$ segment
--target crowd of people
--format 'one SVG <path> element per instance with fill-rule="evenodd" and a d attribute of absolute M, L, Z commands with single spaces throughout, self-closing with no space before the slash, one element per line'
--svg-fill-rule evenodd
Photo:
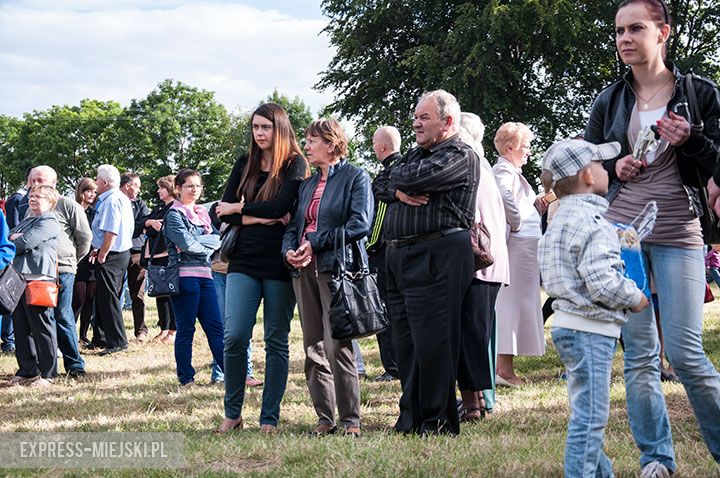
<path fill-rule="evenodd" d="M 49 281 L 61 284 L 56 308 L 31 305 L 24 294 L 12 315 L 18 371 L 3 386 L 49 386 L 58 374 L 58 349 L 67 375 L 75 379 L 86 373 L 80 347 L 99 349 L 102 356 L 120 353 L 128 347 L 120 300 L 125 279 L 131 292 L 134 338 L 139 342 L 149 341 L 145 314 L 146 264 L 179 265 L 179 294 L 157 298 L 160 332 L 153 340 L 174 344 L 178 382 L 185 387 L 195 384 L 192 351 L 196 320 L 201 324 L 214 360 L 212 380 L 225 382 L 224 418 L 215 431 L 220 434 L 244 427 L 242 413 L 246 386 L 264 385 L 259 421 L 261 433 L 276 432 L 289 371 L 289 334 L 296 305 L 302 330 L 306 383 L 318 419 L 311 435 L 362 434 L 358 359 L 354 342 L 331 337 L 329 281 L 337 262 L 368 263 L 376 274 L 390 326 L 377 336 L 384 373 L 377 380 L 399 380 L 402 389 L 395 431 L 419 435 L 458 434 L 462 423 L 481 419 L 496 406 L 495 386 L 520 387 L 524 381 L 513 368 L 513 357 L 546 353 L 540 282 L 553 301 L 552 339 L 566 370 L 571 412 L 565 454 L 565 476 L 613 476 L 610 459 L 602 452 L 603 431 L 608 419 L 611 364 L 619 336 L 623 341 L 627 411 L 643 477 L 667 477 L 677 469 L 667 409 L 661 386 L 659 324 L 664 332 L 664 352 L 685 389 L 709 452 L 720 463 L 720 376 L 703 351 L 704 232 L 701 223 L 720 192 L 720 93 L 710 81 L 695 76 L 690 93 L 685 78 L 664 55 L 671 29 L 669 11 L 662 0 L 625 0 L 616 14 L 616 47 L 629 72 L 602 92 L 594 102 L 583 137 L 558 142 L 546 151 L 542 161 L 544 194 L 539 196 L 521 172 L 531 153 L 532 131 L 520 122 L 505 122 L 493 136 L 499 159 L 491 168 L 483 151 L 484 126 L 477 115 L 462 111 L 456 97 L 440 89 L 426 93 L 416 103 L 413 124 L 415 146 L 402 155 L 400 132 L 390 125 L 376 129 L 372 147 L 383 168 L 375 178 L 348 161 L 348 139 L 338 121 L 320 118 L 306 127 L 302 149 L 284 109 L 268 102 L 251 113 L 251 149 L 234 163 L 222 197 L 208 209 L 197 202 L 203 197 L 203 175 L 187 168 L 157 180 L 159 205 L 151 211 L 139 197 L 140 176 L 105 164 L 78 183 L 75 200 L 57 195 L 57 173 L 45 165 L 28 172 L 27 185 L 6 202 L 7 220 L 0 221 L 0 269 L 10 263 L 30 281 Z M 658 299 L 659 322 L 644 292 L 623 274 L 619 240 L 611 223 L 630 223 L 649 201 L 657 201 L 658 213 L 653 232 L 642 241 L 642 253 Z M 252 376 L 251 340 L 259 305 L 263 303 L 264 384 Z M 657 148 L 639 157 L 632 148 L 639 133 L 652 126 L 657 133 Z M 493 264 L 477 270 L 473 253 L 484 246 Z M 220 258 L 220 229 L 233 241 Z M 490 243 L 481 244 L 476 233 L 482 228 Z M 711 202 L 698 200 L 706 188 Z M 4 338 L 10 320 L 3 318 Z"/>

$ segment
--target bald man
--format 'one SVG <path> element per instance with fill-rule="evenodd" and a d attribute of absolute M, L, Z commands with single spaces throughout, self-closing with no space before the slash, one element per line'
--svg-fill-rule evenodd
<path fill-rule="evenodd" d="M 370 269 L 377 274 L 378 285 L 382 299 L 387 303 L 387 286 L 385 264 L 385 246 L 382 235 L 383 222 L 385 215 L 387 204 L 375 197 L 376 207 L 372 230 L 367 245 Z M 378 160 L 382 163 L 385 170 L 389 169 L 395 161 L 400 158 L 401 136 L 397 128 L 390 126 L 382 126 L 376 130 L 373 136 L 373 149 Z M 398 380 L 399 376 L 392 339 L 392 322 L 388 316 L 389 327 L 377 335 L 377 339 L 384 373 L 374 379 L 375 381 L 384 382 Z"/>

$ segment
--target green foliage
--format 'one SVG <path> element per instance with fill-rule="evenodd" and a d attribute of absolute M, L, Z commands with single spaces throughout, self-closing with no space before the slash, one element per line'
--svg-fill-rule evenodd
<path fill-rule="evenodd" d="M 0 114 L 0 163 L 3 167 L 0 167 L 0 198 L 4 198 L 10 194 L 25 181 L 24 170 L 15 164 L 16 159 L 15 150 L 21 123 L 18 119 Z"/>
<path fill-rule="evenodd" d="M 283 107 L 287 113 L 297 137 L 300 141 L 304 136 L 304 132 L 307 127 L 313 120 L 313 116 L 309 107 L 301 100 L 299 96 L 295 96 L 292 100 L 286 95 L 280 94 L 276 88 L 271 95 L 266 98 L 266 102 L 273 102 Z"/>
<path fill-rule="evenodd" d="M 322 7 L 330 22 L 325 30 L 337 52 L 316 86 L 320 89 L 335 89 L 338 98 L 327 108 L 356 121 L 367 148 L 374 128 L 382 124 L 391 124 L 400 128 L 406 145 L 413 140 L 410 118 L 415 103 L 423 91 L 442 88 L 455 94 L 464 110 L 477 113 L 486 124 L 485 150 L 493 163 L 495 153 L 492 142 L 493 134 L 504 121 L 519 121 L 528 124 L 538 136 L 535 145 L 536 159 L 555 139 L 581 133 L 592 101 L 598 92 L 621 75 L 622 68 L 615 57 L 613 26 L 616 3 L 566 0 L 530 0 L 434 1 L 379 0 L 372 2 L 359 2 L 351 0 L 323 0 Z M 689 58 L 678 63 L 684 68 L 695 66 L 697 71 L 712 74 L 718 60 L 718 1 L 708 2 L 672 1 L 671 10 L 680 12 L 678 18 L 703 27 L 683 25 L 670 51 Z"/>

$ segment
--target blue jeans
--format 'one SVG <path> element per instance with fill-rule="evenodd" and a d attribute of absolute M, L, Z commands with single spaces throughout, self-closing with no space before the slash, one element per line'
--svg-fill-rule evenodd
<path fill-rule="evenodd" d="M 357 371 L 359 375 L 366 375 L 366 371 L 361 349 L 358 340 L 354 339 L 353 338 L 352 343 L 354 355 L 354 359 L 356 364 Z"/>
<path fill-rule="evenodd" d="M 195 329 L 195 319 L 198 319 L 206 335 L 211 352 L 215 360 L 219 363 L 223 363 L 223 326 L 213 279 L 197 277 L 180 277 L 180 294 L 170 298 L 175 312 L 177 330 L 174 346 L 178 380 L 183 384 L 194 381 L 195 370 L 192 366 L 192 348 Z"/>
<path fill-rule="evenodd" d="M 705 286 L 704 252 L 700 249 L 686 249 L 645 243 L 643 247 L 646 261 L 654 279 L 659 302 L 666 355 L 684 386 L 706 444 L 716 462 L 720 460 L 720 376 L 705 354 L 702 343 L 703 305 Z M 635 441 L 641 452 L 640 462 L 641 467 L 652 461 L 658 461 L 674 472 L 676 466 L 669 419 L 660 379 L 659 343 L 653 308 L 649 307 L 639 313 L 631 314 L 622 331 L 625 348 L 625 376 L 628 417 Z"/>
<path fill-rule="evenodd" d="M 709 268 L 709 273 L 711 278 L 713 282 L 715 282 L 718 287 L 720 287 L 720 270 L 719 272 L 717 268 L 711 268 L 713 267 Z"/>
<path fill-rule="evenodd" d="M 15 341 L 13 323 L 12 314 L 8 314 L 6 315 L 0 316 L 0 322 L 1 334 L 0 332 L 1 341 L 0 350 L 3 352 L 9 352 L 15 348 Z"/>
<path fill-rule="evenodd" d="M 257 278 L 241 273 L 230 273 L 227 277 L 225 344 L 225 417 L 233 419 L 240 417 L 244 399 L 246 374 L 247 347 L 251 337 L 261 299 L 263 303 L 263 320 L 266 357 L 265 380 L 263 391 L 260 424 L 278 425 L 281 401 L 286 387 L 289 367 L 289 347 L 288 338 L 295 305 L 295 298 L 291 282 Z"/>
<path fill-rule="evenodd" d="M 57 339 L 58 347 L 62 354 L 64 367 L 66 372 L 73 370 L 85 370 L 85 363 L 79 352 L 78 337 L 74 312 L 72 306 L 72 302 L 75 278 L 75 274 L 71 273 L 59 273 L 60 289 L 58 299 L 58 304 L 54 313 L 57 331 Z"/>
<path fill-rule="evenodd" d="M 225 274 L 213 271 L 212 273 L 218 299 L 223 325 L 225 322 L 225 301 L 227 274 Z M 225 376 L 221 368 L 214 359 L 211 364 L 211 382 L 224 382 Z M 253 377 L 252 348 L 252 341 L 249 341 L 247 349 L 247 377 Z"/>
<path fill-rule="evenodd" d="M 610 386 L 612 363 L 616 347 L 616 338 L 559 327 L 551 328 L 553 341 L 559 356 L 568 372 L 567 383 L 571 414 L 568 426 L 564 464 L 564 476 L 572 478 L 613 477 L 612 463 L 602 450 L 605 427 L 608 421 L 610 406 Z"/>

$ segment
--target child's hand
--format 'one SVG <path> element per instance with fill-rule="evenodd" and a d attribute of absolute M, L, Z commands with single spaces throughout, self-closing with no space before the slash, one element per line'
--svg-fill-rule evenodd
<path fill-rule="evenodd" d="M 642 293 L 640 303 L 634 306 L 630 309 L 632 312 L 637 313 L 641 311 L 646 307 L 649 305 L 649 301 L 646 296 Z"/>

